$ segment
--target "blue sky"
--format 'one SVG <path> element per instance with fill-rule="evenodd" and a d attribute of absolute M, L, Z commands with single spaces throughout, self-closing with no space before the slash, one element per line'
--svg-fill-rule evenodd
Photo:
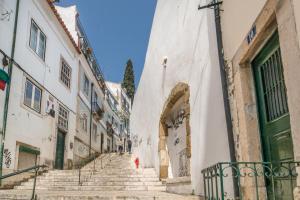
<path fill-rule="evenodd" d="M 59 5 L 66 6 L 76 4 L 80 15 L 80 19 L 83 26 L 92 46 L 105 77 L 105 79 L 116 82 L 122 82 L 126 63 L 129 58 L 133 60 L 135 75 L 135 81 L 137 86 L 142 72 L 150 34 L 156 4 L 156 0 L 60 0 Z"/>

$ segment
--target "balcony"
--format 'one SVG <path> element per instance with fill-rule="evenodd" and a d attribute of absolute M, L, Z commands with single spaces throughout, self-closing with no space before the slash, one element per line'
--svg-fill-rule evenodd
<path fill-rule="evenodd" d="M 104 110 L 104 109 L 99 106 L 97 102 L 93 102 L 92 106 L 92 110 L 93 116 L 95 119 L 96 120 L 98 121 L 102 119 L 103 118 Z"/>
<path fill-rule="evenodd" d="M 293 199 L 293 191 L 296 186 L 296 180 L 298 175 L 296 169 L 300 166 L 300 162 L 280 162 L 276 163 L 266 162 L 239 162 L 235 163 L 229 162 L 222 162 L 205 169 L 202 172 L 204 184 L 204 191 L 205 199 L 210 200 L 240 199 L 238 200 L 247 199 L 255 200 L 264 199 L 288 199 Z"/>
<path fill-rule="evenodd" d="M 111 123 L 107 121 L 106 123 L 106 127 L 107 133 L 108 135 L 113 136 L 114 132 L 114 130 Z"/>
<path fill-rule="evenodd" d="M 92 49 L 91 45 L 89 41 L 82 25 L 78 17 L 76 22 L 77 26 L 77 29 L 80 36 L 79 39 L 79 46 L 83 54 L 88 62 L 90 67 L 98 82 L 104 94 L 106 87 L 103 73 L 101 70 L 100 66 Z"/>

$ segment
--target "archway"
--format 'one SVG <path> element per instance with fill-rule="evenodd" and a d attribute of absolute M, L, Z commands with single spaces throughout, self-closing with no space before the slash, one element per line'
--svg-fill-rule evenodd
<path fill-rule="evenodd" d="M 183 177 L 191 176 L 190 175 L 191 143 L 190 116 L 190 102 L 189 104 L 190 91 L 189 86 L 185 83 L 178 83 L 172 90 L 165 104 L 160 118 L 159 137 L 159 148 L 160 170 L 160 179 Z"/>

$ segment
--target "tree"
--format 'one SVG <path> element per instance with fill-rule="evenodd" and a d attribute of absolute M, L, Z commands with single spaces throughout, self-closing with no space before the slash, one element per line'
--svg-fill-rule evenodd
<path fill-rule="evenodd" d="M 134 76 L 133 65 L 131 60 L 130 58 L 127 62 L 126 66 L 123 80 L 122 84 L 122 88 L 124 88 L 125 89 L 128 96 L 131 100 L 133 100 L 135 92 L 135 87 Z"/>

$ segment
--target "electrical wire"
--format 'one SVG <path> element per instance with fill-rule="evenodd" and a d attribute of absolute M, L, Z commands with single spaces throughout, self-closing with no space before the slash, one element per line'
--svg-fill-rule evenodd
<path fill-rule="evenodd" d="M 42 86 L 42 88 L 52 96 L 62 105 L 70 111 L 75 114 L 76 114 L 76 111 L 75 111 L 70 108 L 60 100 L 43 85 L 40 83 L 33 77 L 23 68 L 13 59 L 6 54 L 2 49 L 0 49 L 0 53 L 4 56 L 17 67 L 29 77 L 36 82 L 41 86 Z"/>

